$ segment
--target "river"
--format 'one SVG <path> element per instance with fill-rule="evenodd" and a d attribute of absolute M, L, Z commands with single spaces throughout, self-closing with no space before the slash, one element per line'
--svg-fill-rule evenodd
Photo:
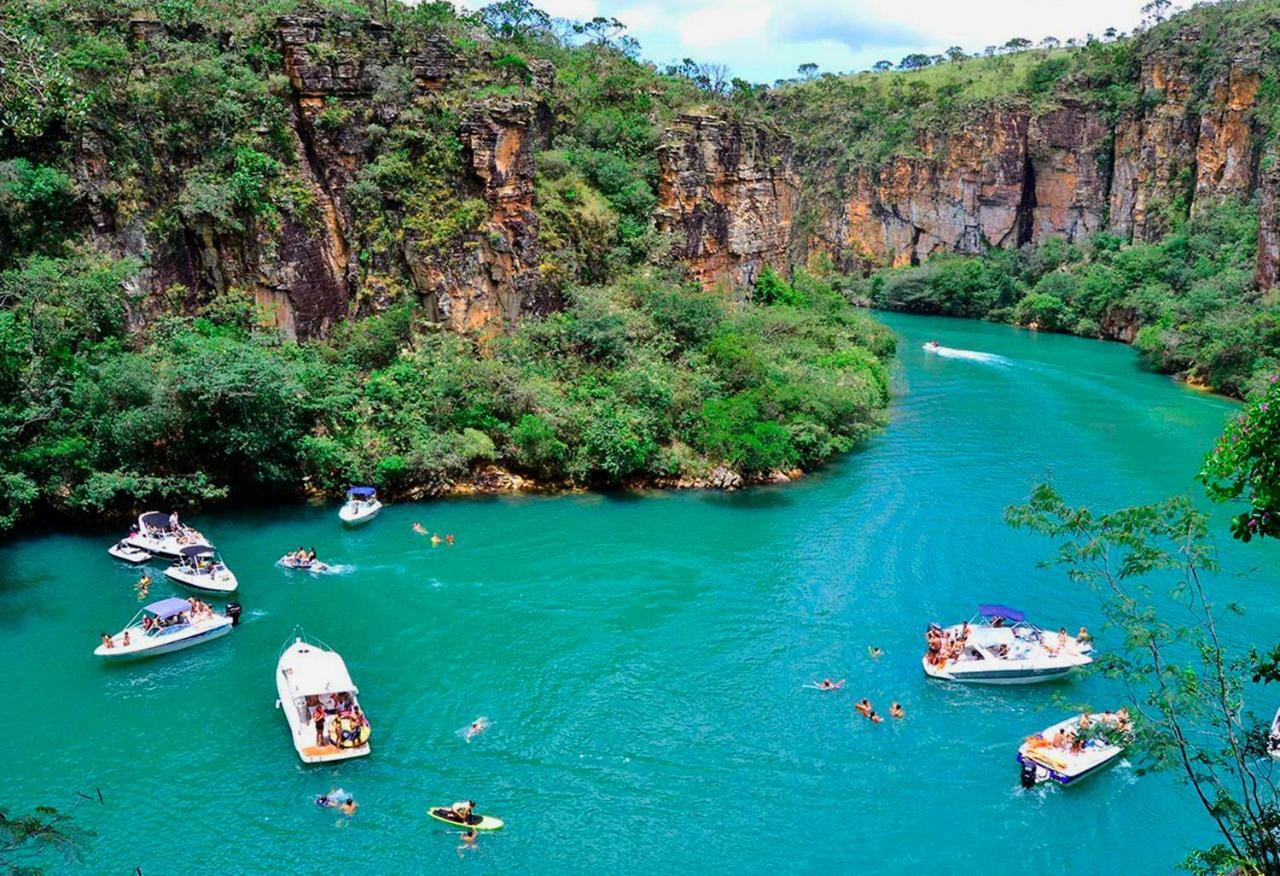
<path fill-rule="evenodd" d="M 1190 791 L 1169 775 L 1139 775 L 1128 762 L 1071 790 L 1020 791 L 1014 754 L 1022 737 L 1059 719 L 1066 702 L 1113 706 L 1118 689 L 1100 676 L 1022 689 L 957 688 L 926 680 L 918 664 L 927 621 L 959 622 L 981 601 L 1006 601 L 1049 625 L 1100 627 L 1096 597 L 1037 565 L 1049 546 L 1002 524 L 1001 511 L 1047 477 L 1073 502 L 1107 509 L 1197 489 L 1192 476 L 1234 405 L 1142 370 L 1130 348 L 984 323 L 884 314 L 900 336 L 900 366 L 889 428 L 840 462 L 795 484 L 745 491 L 490 498 L 392 506 L 364 530 L 343 531 L 332 506 L 209 513 L 194 517 L 240 577 L 244 622 L 226 639 L 131 666 L 103 666 L 90 654 L 102 629 L 118 629 L 137 608 L 133 570 L 107 557 L 107 535 L 54 534 L 17 540 L 0 548 L 0 623 L 10 675 L 2 804 L 18 811 L 42 803 L 71 809 L 79 790 L 105 799 L 73 807 L 77 821 L 97 831 L 81 866 L 42 856 L 50 872 L 167 873 L 636 872 L 850 871 L 855 862 L 888 873 L 973 865 L 993 875 L 1062 866 L 1085 872 L 1164 872 L 1213 836 Z M 372 756 L 334 766 L 303 767 L 275 707 L 274 661 L 296 623 L 344 654 L 374 728 Z M 1280 629 L 1280 555 L 1274 545 L 1229 545 L 1221 508 L 1215 513 L 1226 569 L 1212 585 L 1250 610 L 1226 630 L 1231 642 L 1273 644 Z M 508 825 L 460 857 L 455 833 L 423 817 L 426 806 L 468 797 Z M 315 578 L 274 567 L 276 557 L 301 544 L 350 571 Z M 355 794 L 362 808 L 349 820 L 311 805 L 312 797 L 337 785 Z M 883 714 L 896 698 L 908 717 L 873 726 L 851 710 L 866 695 Z M 1004 357 L 995 363 L 944 358 L 921 351 L 924 340 Z M 435 547 L 410 529 L 413 522 L 456 535 L 456 545 Z M 493 726 L 468 745 L 455 732 L 483 714 Z M 823 675 L 849 679 L 837 695 L 802 687 Z M 1258 691 L 1256 710 L 1270 715 L 1280 692 Z M 156 566 L 152 598 L 171 592 Z"/>

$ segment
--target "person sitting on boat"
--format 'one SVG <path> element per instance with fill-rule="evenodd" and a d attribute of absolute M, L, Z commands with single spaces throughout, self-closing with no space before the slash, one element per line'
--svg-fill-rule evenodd
<path fill-rule="evenodd" d="M 1121 707 L 1116 714 L 1116 726 L 1120 731 L 1129 732 L 1132 728 L 1132 721 L 1127 707 Z"/>
<path fill-rule="evenodd" d="M 1068 635 L 1065 627 L 1061 627 L 1058 634 L 1057 647 L 1057 652 L 1065 651 L 1067 645 Z"/>
<path fill-rule="evenodd" d="M 128 629 L 124 630 L 122 645 L 125 647 L 129 647 L 131 643 L 130 633 Z"/>
<path fill-rule="evenodd" d="M 101 634 L 101 639 L 104 646 L 109 649 L 115 647 L 114 642 L 112 638 L 108 633 L 105 632 Z"/>
<path fill-rule="evenodd" d="M 306 559 L 312 563 L 316 562 L 317 558 L 317 554 L 315 549 L 313 545 L 308 553 Z"/>

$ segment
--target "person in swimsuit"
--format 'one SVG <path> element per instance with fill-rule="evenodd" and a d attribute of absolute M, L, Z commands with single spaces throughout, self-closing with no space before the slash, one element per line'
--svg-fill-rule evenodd
<path fill-rule="evenodd" d="M 109 649 L 114 647 L 114 643 L 110 635 L 105 632 L 101 634 L 102 642 L 105 647 Z"/>
<path fill-rule="evenodd" d="M 878 660 L 882 656 L 883 652 L 881 648 L 872 646 L 868 646 L 868 653 L 871 658 Z"/>
<path fill-rule="evenodd" d="M 414 522 L 412 527 L 414 532 L 420 535 L 427 535 L 428 531 L 422 526 L 420 522 Z"/>
<path fill-rule="evenodd" d="M 323 706 L 317 705 L 312 714 L 315 726 L 316 734 L 316 747 L 323 747 L 324 743 L 324 729 L 326 714 L 325 710 Z"/>
<path fill-rule="evenodd" d="M 901 719 L 905 717 L 905 712 L 902 706 L 896 702 L 891 703 L 890 712 L 891 717 L 897 719 Z"/>
<path fill-rule="evenodd" d="M 450 808 L 450 816 L 460 824 L 468 824 L 472 814 L 475 805 L 475 801 L 456 801 Z"/>
<path fill-rule="evenodd" d="M 864 716 L 869 717 L 874 714 L 871 703 L 865 698 L 855 705 L 855 709 Z"/>
<path fill-rule="evenodd" d="M 358 805 L 352 796 L 348 795 L 346 799 L 342 804 L 340 808 L 344 815 L 348 817 L 352 816 L 358 807 Z"/>

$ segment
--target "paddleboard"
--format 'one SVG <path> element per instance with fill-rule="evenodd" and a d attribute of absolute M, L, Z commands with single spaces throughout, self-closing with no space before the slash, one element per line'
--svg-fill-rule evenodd
<path fill-rule="evenodd" d="M 468 823 L 464 824 L 456 819 L 445 814 L 451 812 L 445 806 L 428 809 L 427 814 L 434 819 L 459 829 L 473 828 L 477 830 L 496 830 L 504 826 L 504 821 L 495 817 L 472 814 Z"/>

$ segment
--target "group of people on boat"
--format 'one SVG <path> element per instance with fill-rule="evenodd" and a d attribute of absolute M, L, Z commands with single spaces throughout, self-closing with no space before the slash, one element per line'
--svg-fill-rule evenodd
<path fill-rule="evenodd" d="M 341 692 L 336 694 L 311 695 L 306 698 L 306 703 L 315 726 L 317 747 L 331 745 L 343 748 L 353 748 L 359 746 L 368 736 L 369 720 L 349 692 Z"/>
<path fill-rule="evenodd" d="M 956 659 L 962 654 L 970 632 L 970 624 L 966 621 L 958 632 L 953 633 L 942 628 L 938 624 L 931 623 L 925 633 L 927 648 L 926 660 L 932 665 L 943 665 L 949 660 Z"/>
<path fill-rule="evenodd" d="M 138 522 L 132 525 L 130 531 L 130 537 L 135 537 L 140 534 L 153 538 L 162 538 L 168 535 L 173 535 L 178 543 L 183 545 L 192 544 L 203 544 L 207 543 L 202 533 L 194 528 L 181 523 L 177 511 L 169 515 L 167 527 L 144 524 L 144 530 L 140 530 Z"/>
<path fill-rule="evenodd" d="M 317 553 L 313 545 L 308 551 L 299 545 L 296 551 L 292 552 L 286 556 L 301 565 L 310 564 L 317 562 Z"/>
<path fill-rule="evenodd" d="M 115 641 L 109 633 L 103 632 L 101 635 L 102 644 L 108 649 L 112 649 L 116 647 Z M 121 644 L 122 647 L 128 647 L 132 644 L 129 630 L 127 628 L 123 633 Z"/>
<path fill-rule="evenodd" d="M 1083 712 L 1074 729 L 1059 727 L 1049 738 L 1040 733 L 1029 737 L 1026 743 L 1033 749 L 1051 748 L 1070 754 L 1079 754 L 1083 752 L 1090 741 L 1112 730 L 1128 735 L 1132 730 L 1132 723 L 1128 709 L 1123 707 L 1116 711 L 1091 715 Z"/>

